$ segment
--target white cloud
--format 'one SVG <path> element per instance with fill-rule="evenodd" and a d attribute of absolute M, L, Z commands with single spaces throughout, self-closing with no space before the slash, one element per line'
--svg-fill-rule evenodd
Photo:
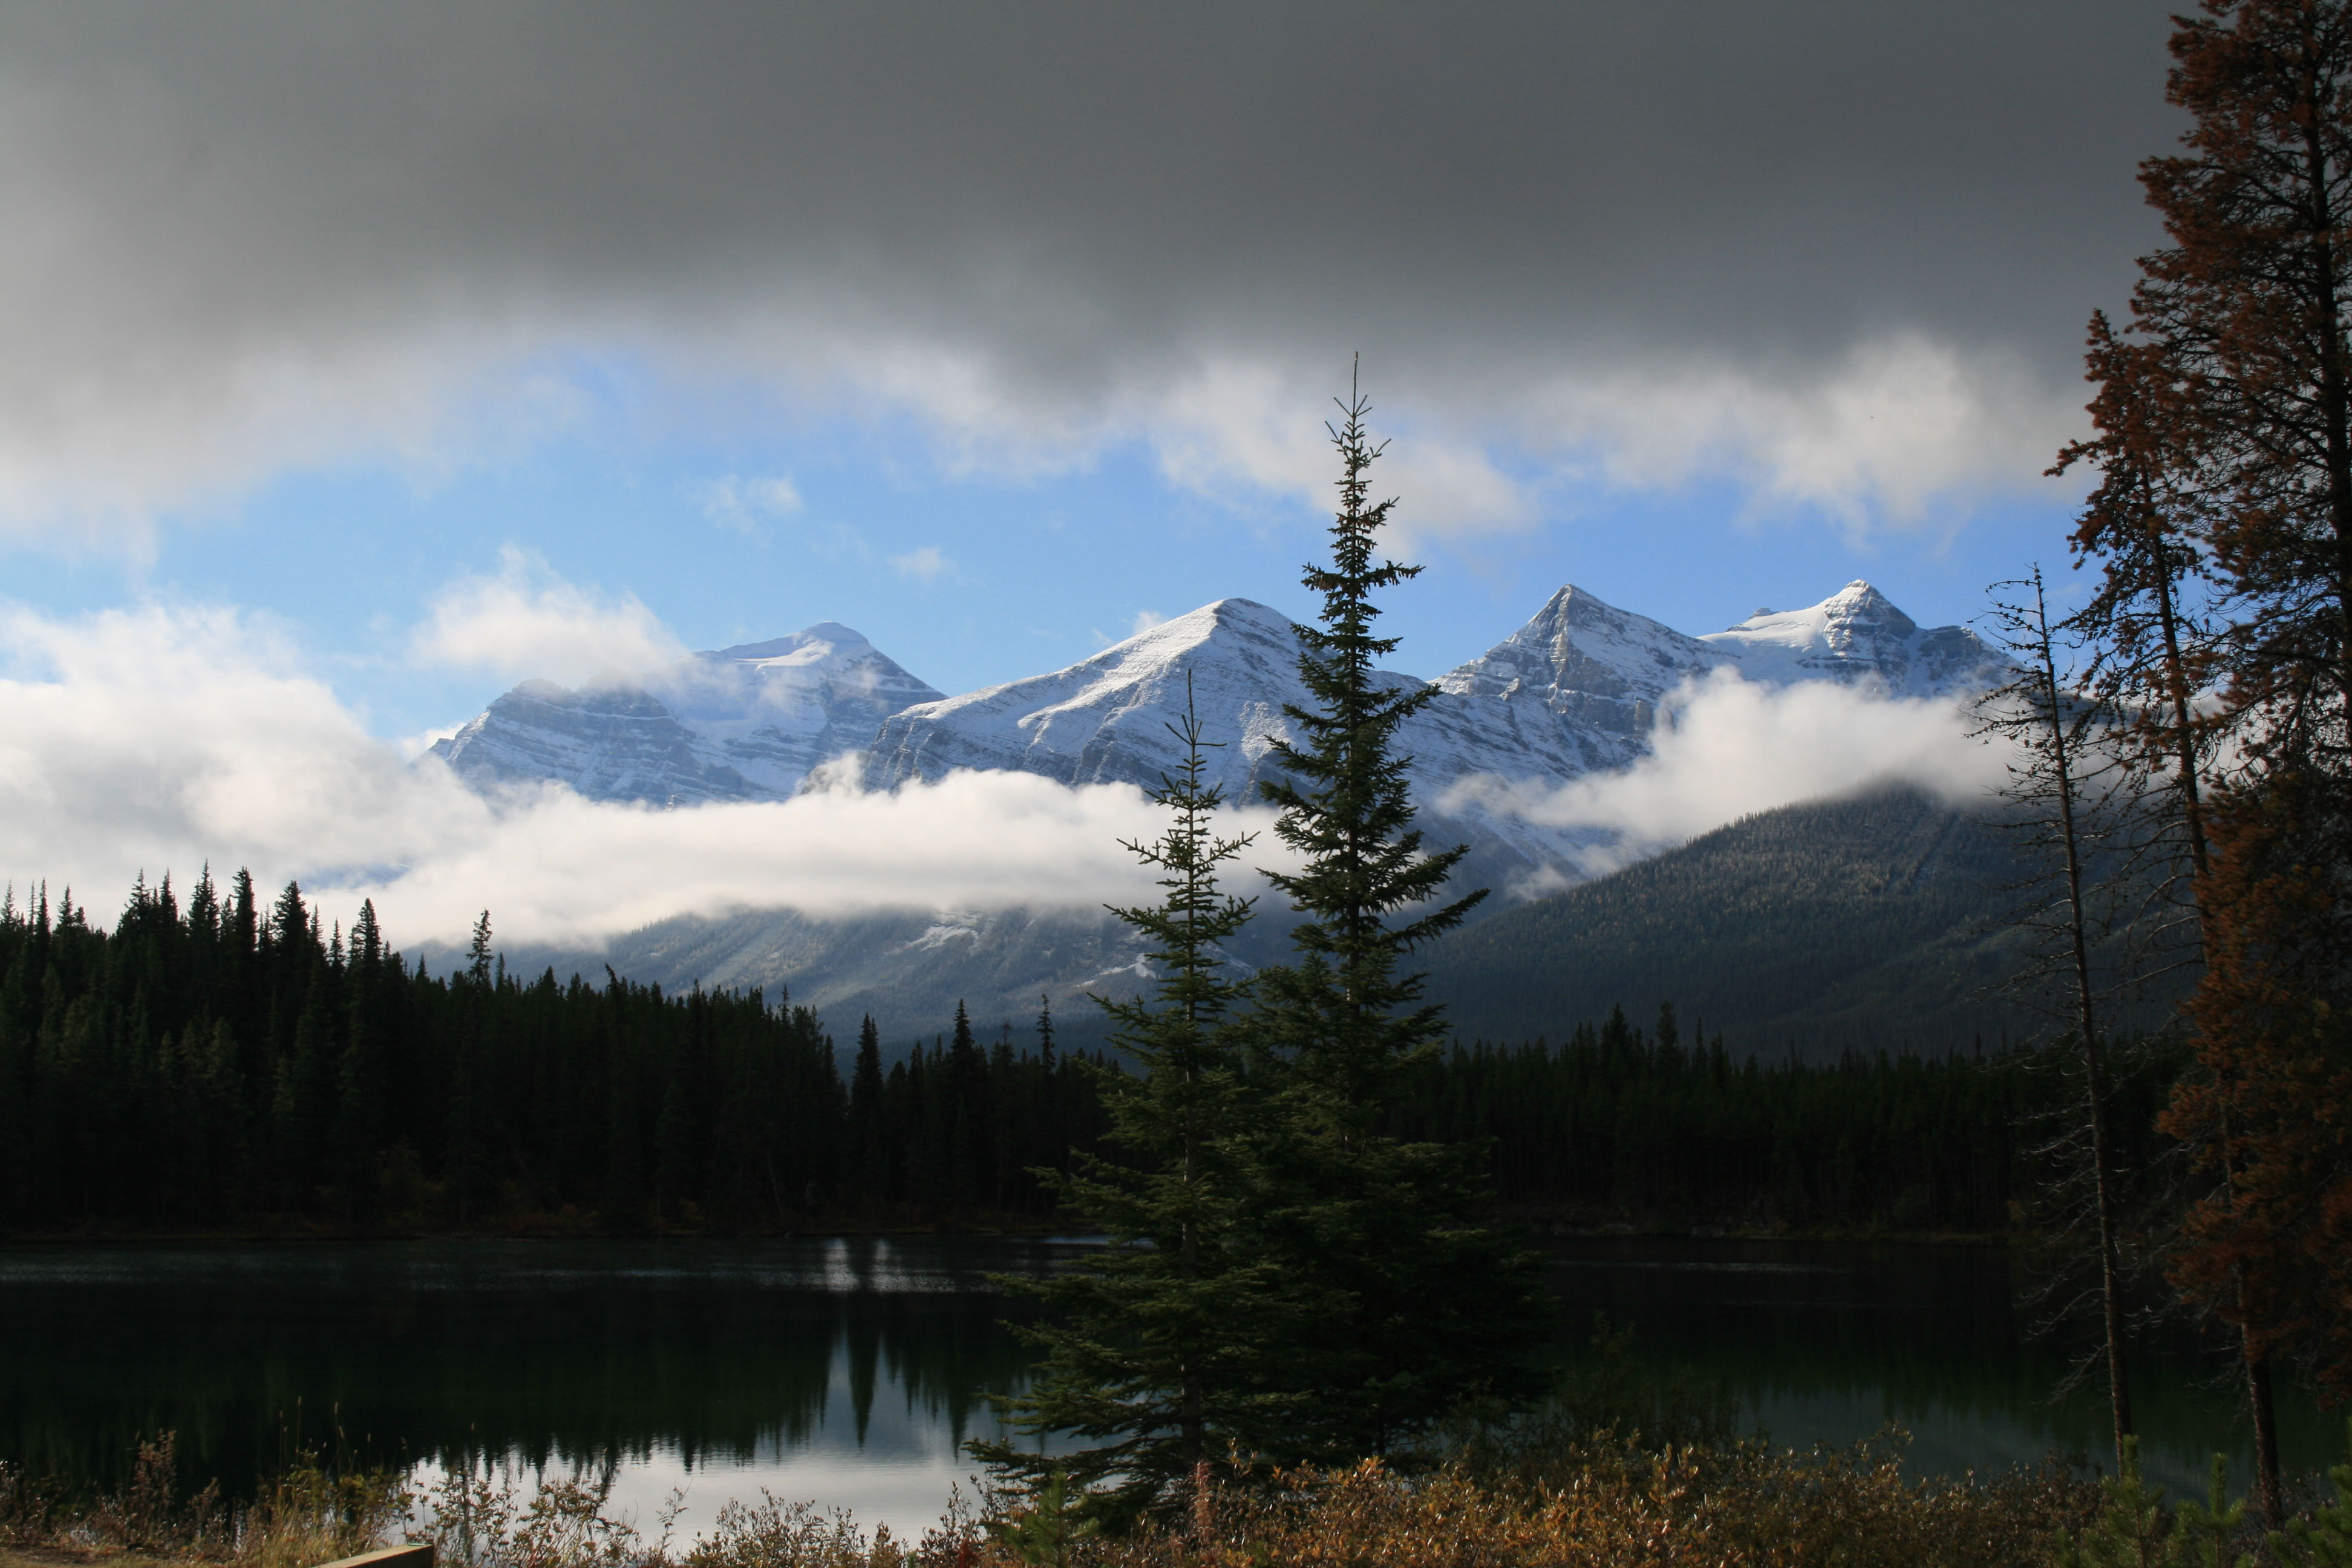
<path fill-rule="evenodd" d="M 1131 618 L 1129 637 L 1139 636 L 1166 623 L 1168 617 L 1157 611 L 1147 608 L 1138 610 Z"/>
<path fill-rule="evenodd" d="M 947 560 L 937 546 L 925 545 L 910 552 L 890 557 L 889 563 L 901 574 L 929 582 L 953 570 L 952 563 Z"/>
<path fill-rule="evenodd" d="M 479 910 L 491 908 L 501 935 L 516 942 L 587 943 L 676 914 L 787 905 L 821 914 L 894 908 L 1095 908 L 1106 900 L 1150 901 L 1150 879 L 1117 841 L 1154 833 L 1159 815 L 1131 785 L 1068 788 L 1028 774 L 958 773 L 940 783 L 869 795 L 845 780 L 793 800 L 668 811 L 586 801 L 552 784 L 485 801 L 431 758 L 411 765 L 395 746 L 375 740 L 269 626 L 227 610 L 150 607 L 63 620 L 22 608 L 0 612 L 8 663 L 0 668 L 0 876 L 70 885 L 101 919 L 140 870 L 187 883 L 206 860 L 219 875 L 247 866 L 268 888 L 291 878 L 343 915 L 373 897 L 397 942 L 460 942 Z"/>
<path fill-rule="evenodd" d="M 1732 480 L 1759 511 L 1816 511 L 1853 539 L 1934 525 L 1983 493 L 2038 487 L 2053 451 L 2083 424 L 2078 390 L 2040 381 L 2011 353 L 1964 351 L 1947 340 L 1908 331 L 1872 337 L 1826 363 L 1761 364 L 1692 353 L 1643 360 L 1593 356 L 1565 375 L 1526 367 L 1500 368 L 1475 382 L 1371 363 L 1372 427 L 1391 444 L 1373 474 L 1377 497 L 1401 496 L 1393 547 L 1410 555 L 1416 538 L 1491 537 L 1537 526 L 1546 513 L 1544 492 L 1563 482 L 1657 491 L 1711 478 Z M 845 345 L 833 363 L 841 385 L 879 409 L 910 409 L 924 418 L 953 467 L 1017 476 L 1076 468 L 1117 443 L 1142 445 L 1169 482 L 1229 506 L 1275 503 L 1322 514 L 1333 504 L 1333 464 L 1328 429 L 1336 367 L 1239 353 L 1199 355 L 1182 376 L 1139 363 L 1083 405 L 1053 403 L 971 355 L 911 361 L 903 344 L 873 353 Z"/>
<path fill-rule="evenodd" d="M 1726 668 L 1680 689 L 1663 704 L 1652 754 L 1624 772 L 1582 777 L 1562 785 L 1478 776 L 1455 784 L 1440 806 L 1518 816 L 1547 827 L 1593 829 L 1601 840 L 1583 854 L 1579 869 L 1597 876 L 1753 813 L 1888 782 L 1905 781 L 1960 803 L 1980 803 L 2003 782 L 2006 752 L 1972 736 L 1968 718 L 1949 700 L 1885 699 L 1852 688 L 1817 680 L 1781 688 L 1748 683 Z"/>
<path fill-rule="evenodd" d="M 2080 393 L 2042 385 L 2011 355 L 1964 353 L 1949 342 L 1906 331 L 1871 339 L 1824 369 L 1778 374 L 1727 363 L 1622 366 L 1557 380 L 1535 392 L 1529 441 L 1593 452 L 1611 482 L 1634 489 L 1668 488 L 1713 472 L 1743 480 L 1755 506 L 1818 509 L 1853 537 L 1928 522 L 1939 503 L 1988 489 L 2034 485 L 2060 439 L 2082 425 Z"/>
<path fill-rule="evenodd" d="M 746 479 L 730 473 L 696 489 L 704 516 L 715 524 L 748 534 L 756 532 L 761 518 L 786 516 L 801 510 L 804 502 L 789 475 Z"/>
<path fill-rule="evenodd" d="M 534 556 L 511 546 L 503 549 L 497 575 L 468 575 L 451 583 L 433 600 L 426 620 L 415 630 L 410 640 L 410 655 L 422 663 L 488 670 L 508 679 L 544 678 L 576 686 L 610 672 L 646 670 L 682 658 L 688 650 L 633 594 L 615 600 L 562 580 Z"/>

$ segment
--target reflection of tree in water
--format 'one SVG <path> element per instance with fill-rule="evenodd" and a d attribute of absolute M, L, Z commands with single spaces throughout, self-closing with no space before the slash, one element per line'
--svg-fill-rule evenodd
<path fill-rule="evenodd" d="M 0 1457 L 111 1486 L 124 1479 L 136 1436 L 176 1428 L 187 1475 L 241 1489 L 299 1445 L 348 1450 L 384 1460 L 481 1458 L 568 1472 L 674 1453 L 694 1467 L 774 1458 L 813 1440 L 879 1456 L 940 1454 L 989 1419 L 975 1391 L 1019 1380 L 1027 1356 L 998 1322 L 1019 1309 L 985 1288 L 982 1272 L 1045 1268 L 1054 1248 L 968 1239 L 930 1243 L 530 1243 L 265 1249 L 26 1249 L 0 1255 Z M 2008 1254 L 1986 1248 L 1630 1239 L 1564 1243 L 1557 1274 L 1576 1355 L 1597 1310 L 1634 1328 L 1631 1354 L 1654 1367 L 1679 1363 L 1739 1399 L 1745 1423 L 1777 1403 L 1843 1403 L 1866 1428 L 1890 1417 L 1918 1432 L 1923 1453 L 1969 1420 L 2022 1433 L 2028 1451 L 2100 1447 L 2106 1414 L 2098 1395 L 2051 1404 L 2070 1349 L 2023 1336 Z M 2232 1399 L 2195 1386 L 2195 1358 L 2174 1346 L 2134 1393 L 2148 1450 L 2193 1478 L 2214 1445 L 2231 1442 Z M 2281 1408 L 2283 1442 L 2291 1467 L 2338 1458 L 2343 1430 L 2305 1402 Z"/>
<path fill-rule="evenodd" d="M 979 1279 L 979 1269 L 1036 1267 L 1035 1251 L 976 1248 L 922 1253 L 916 1275 L 890 1265 L 909 1253 L 883 1245 L 805 1243 L 793 1256 L 831 1269 L 773 1275 L 751 1267 L 694 1267 L 730 1254 L 681 1243 L 670 1250 L 551 1245 L 505 1268 L 436 1269 L 394 1249 L 213 1257 L 200 1266 L 98 1288 L 86 1279 L 8 1277 L 0 1291 L 0 1342 L 40 1350 L 0 1360 L 0 1457 L 110 1484 L 121 1479 L 138 1435 L 175 1428 L 188 1474 L 240 1488 L 297 1447 L 340 1448 L 387 1461 L 484 1459 L 569 1470 L 673 1452 L 693 1466 L 770 1457 L 826 1436 L 881 1450 L 945 1447 L 984 1413 L 977 1391 L 1018 1380 L 1027 1357 L 998 1322 L 1011 1309 Z"/>

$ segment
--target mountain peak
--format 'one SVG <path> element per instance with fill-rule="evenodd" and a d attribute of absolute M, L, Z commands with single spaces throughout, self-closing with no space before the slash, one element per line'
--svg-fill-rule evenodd
<path fill-rule="evenodd" d="M 698 651 L 689 657 L 696 661 L 733 661 L 744 663 L 763 663 L 778 659 L 819 660 L 837 651 L 850 656 L 872 648 L 865 636 L 841 624 L 824 621 L 784 637 L 714 650 Z"/>
<path fill-rule="evenodd" d="M 1657 700 L 1682 681 L 1726 661 L 1723 656 L 1705 644 L 1646 617 L 1622 611 L 1570 583 L 1558 589 L 1529 621 L 1484 655 L 1449 672 L 1435 684 L 1455 695 L 1537 703 L 1552 713 L 1613 734 L 1637 738 L 1649 729 Z"/>
<path fill-rule="evenodd" d="M 770 798 L 792 794 L 817 763 L 866 745 L 883 719 L 914 703 L 938 700 L 941 694 L 898 666 L 852 628 L 827 621 L 780 638 L 698 652 L 656 671 L 620 675 L 577 692 L 541 680 L 520 684 L 433 752 L 460 773 L 483 782 L 553 777 L 593 798 L 673 803 Z"/>
<path fill-rule="evenodd" d="M 1110 646 L 1093 658 L 1098 660 L 1122 648 L 1190 645 L 1213 634 L 1219 626 L 1246 627 L 1264 632 L 1286 631 L 1292 624 L 1288 617 L 1263 604 L 1238 596 L 1220 599 L 1181 616 L 1168 619 Z"/>
<path fill-rule="evenodd" d="M 1995 682 L 2005 661 L 1972 632 L 1957 626 L 1925 629 L 1865 580 L 1857 579 L 1813 606 L 1790 611 L 1761 609 L 1737 626 L 1699 638 L 1722 655 L 1731 656 L 1745 679 L 1782 684 L 1814 679 L 1873 685 L 1895 696 L 1948 696 Z"/>
<path fill-rule="evenodd" d="M 1152 787 L 1179 763 L 1166 728 L 1181 716 L 1187 674 L 1209 740 L 1221 743 L 1211 770 L 1236 799 L 1276 735 L 1286 735 L 1279 706 L 1306 699 L 1297 673 L 1298 644 L 1296 625 L 1280 612 L 1252 600 L 1229 596 L 1152 626 L 1056 671 L 908 708 L 885 721 L 874 740 L 866 777 L 870 786 L 888 788 L 917 778 L 936 779 L 955 769 L 1018 769 L 1076 784 L 1121 780 Z"/>

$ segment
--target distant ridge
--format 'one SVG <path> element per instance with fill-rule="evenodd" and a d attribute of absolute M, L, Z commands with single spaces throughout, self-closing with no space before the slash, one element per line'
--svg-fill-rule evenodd
<path fill-rule="evenodd" d="M 2016 871 L 2011 846 L 1988 821 L 1912 789 L 1896 787 L 1841 800 L 1794 805 L 1747 817 L 1643 862 L 1454 932 L 1423 951 L 1431 999 L 1444 1003 L 1458 1037 L 1516 1043 L 1540 1036 L 1558 1045 L 1581 1021 L 1599 1022 L 1622 1003 L 1631 1022 L 1648 1027 L 1662 1000 L 1672 1000 L 1685 1031 L 1703 1022 L 1733 1053 L 1816 1058 L 1849 1050 L 1941 1052 L 1996 1045 L 2020 1028 L 2016 1009 L 1995 1007 L 1979 994 L 2020 963 L 2010 938 L 1982 934 L 2010 905 Z"/>

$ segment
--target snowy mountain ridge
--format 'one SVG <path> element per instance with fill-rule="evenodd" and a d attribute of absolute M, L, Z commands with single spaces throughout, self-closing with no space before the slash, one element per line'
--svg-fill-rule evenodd
<path fill-rule="evenodd" d="M 1249 801 L 1277 765 L 1274 742 L 1296 739 L 1285 706 L 1307 706 L 1297 628 L 1280 611 L 1231 597 L 1169 621 L 1063 668 L 950 698 L 915 679 L 853 630 L 829 622 L 780 639 L 706 653 L 627 682 L 582 692 L 532 680 L 511 689 L 435 752 L 477 783 L 553 778 L 591 797 L 671 804 L 785 797 L 807 786 L 817 765 L 847 754 L 860 761 L 863 787 L 884 791 L 962 769 L 1028 771 L 1071 785 L 1120 781 L 1151 788 L 1175 769 L 1187 682 L 1213 749 L 1208 771 L 1232 801 Z M 1730 629 L 1695 638 L 1567 584 L 1502 643 L 1434 680 L 1433 700 L 1402 732 L 1417 797 L 1433 812 L 1456 782 L 1475 776 L 1551 784 L 1629 765 L 1647 752 L 1660 706 L 1679 685 L 1727 667 L 1766 685 L 1827 679 L 1897 697 L 1956 699 L 1997 681 L 2005 661 L 1973 633 L 1958 626 L 1923 629 L 1866 583 L 1857 582 L 1804 611 L 1763 611 Z M 1555 865 L 1582 837 L 1490 808 L 1478 792 L 1462 792 L 1436 834 L 1468 837 L 1486 879 L 1501 882 Z M 1387 672 L 1398 685 L 1423 685 L 1416 676 Z"/>
<path fill-rule="evenodd" d="M 942 695 L 876 649 L 861 634 L 835 623 L 823 623 L 778 639 L 697 653 L 667 668 L 607 685 L 576 690 L 541 680 L 525 680 L 430 752 L 478 786 L 551 779 L 593 799 L 645 801 L 671 805 L 789 796 L 820 762 L 864 748 L 884 718 L 909 705 Z"/>

